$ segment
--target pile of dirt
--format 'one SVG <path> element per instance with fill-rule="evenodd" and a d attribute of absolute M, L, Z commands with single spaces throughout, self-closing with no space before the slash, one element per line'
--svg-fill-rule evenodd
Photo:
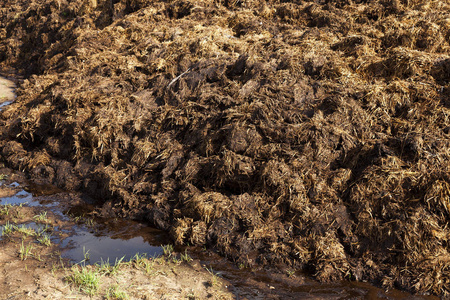
<path fill-rule="evenodd" d="M 66 189 L 87 191 L 104 202 L 101 213 L 147 220 L 170 232 L 177 244 L 207 245 L 240 264 L 288 265 L 311 272 L 321 281 L 342 279 L 365 280 L 415 291 L 449 296 L 450 135 L 450 1 L 424 0 L 249 1 L 45 0 L 7 0 L 0 10 L 0 59 L 3 69 L 14 68 L 27 78 L 19 85 L 17 100 L 1 112 L 0 152 L 6 164 Z"/>

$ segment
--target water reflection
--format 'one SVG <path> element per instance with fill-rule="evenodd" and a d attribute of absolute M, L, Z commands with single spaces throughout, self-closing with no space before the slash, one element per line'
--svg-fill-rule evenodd
<path fill-rule="evenodd" d="M 62 241 L 61 247 L 69 249 L 63 251 L 62 256 L 76 263 L 85 259 L 85 253 L 89 250 L 89 261 L 85 262 L 87 264 L 92 264 L 109 261 L 111 265 L 117 260 L 123 259 L 127 261 L 131 259 L 137 254 L 146 254 L 147 257 L 153 257 L 161 255 L 163 252 L 161 245 L 167 244 L 171 242 L 166 233 L 162 231 L 136 221 L 120 219 L 95 217 L 89 216 L 94 208 L 92 204 L 80 204 L 69 208 L 69 209 L 63 212 L 75 219 L 80 218 L 81 222 L 89 223 L 89 226 L 83 225 L 78 225 L 73 228 L 74 235 L 70 236 Z"/>
<path fill-rule="evenodd" d="M 22 190 L 12 196 L 0 198 L 0 205 L 7 205 L 5 204 L 13 205 L 17 205 L 26 204 L 30 206 L 38 206 L 40 202 L 34 201 L 33 196 L 31 193 L 24 191 L 26 190 Z"/>
<path fill-rule="evenodd" d="M 14 92 L 14 90 L 15 86 L 13 82 L 5 78 L 1 77 L 0 78 L 0 110 L 1 112 L 2 108 L 12 103 L 16 96 Z"/>
<path fill-rule="evenodd" d="M 0 111 L 1 109 L 1 108 L 11 104 L 13 102 L 11 101 L 7 101 L 0 103 Z"/>
<path fill-rule="evenodd" d="M 103 231 L 102 235 L 97 235 L 85 228 L 78 227 L 80 228 L 75 229 L 77 235 L 66 238 L 62 241 L 61 246 L 68 249 L 62 253 L 63 258 L 68 258 L 77 263 L 89 258 L 86 264 L 92 264 L 104 262 L 108 262 L 112 264 L 122 259 L 125 261 L 131 260 L 137 253 L 141 254 L 145 254 L 149 257 L 162 255 L 163 251 L 161 247 L 151 245 L 140 236 L 127 239 L 117 238 L 115 239 L 108 236 Z"/>

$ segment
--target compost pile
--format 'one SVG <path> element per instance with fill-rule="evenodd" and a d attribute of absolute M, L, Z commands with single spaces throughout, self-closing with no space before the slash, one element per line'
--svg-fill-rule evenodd
<path fill-rule="evenodd" d="M 310 272 L 319 280 L 369 280 L 384 286 L 448 296 L 450 292 L 450 44 L 450 0 L 231 1 L 69 0 L 5 0 L 0 10 L 0 61 L 3 69 L 16 69 L 25 79 L 17 91 L 17 100 L 0 113 L 0 153 L 7 166 L 26 171 L 35 179 L 51 182 L 67 190 L 83 190 L 103 201 L 102 214 L 146 220 L 169 232 L 178 244 L 208 245 L 239 264 L 288 266 Z"/>

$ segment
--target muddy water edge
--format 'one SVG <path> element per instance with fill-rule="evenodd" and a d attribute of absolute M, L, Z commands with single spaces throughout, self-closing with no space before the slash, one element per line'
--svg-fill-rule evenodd
<path fill-rule="evenodd" d="M 172 244 L 167 234 L 146 224 L 128 220 L 99 217 L 96 201 L 81 193 L 67 193 L 50 185 L 34 184 L 32 178 L 27 178 L 24 174 L 4 168 L 0 170 L 1 179 L 0 196 L 3 213 L 11 206 L 33 208 L 33 219 L 17 218 L 16 228 L 30 228 L 37 232 L 47 231 L 45 223 L 37 222 L 40 216 L 52 214 L 57 221 L 48 236 L 55 245 L 60 258 L 67 264 L 78 264 L 82 261 L 84 265 L 108 263 L 113 265 L 118 261 L 131 261 L 138 254 L 153 257 L 163 256 L 167 249 L 162 246 Z M 283 268 L 276 271 L 272 269 L 252 269 L 237 265 L 209 250 L 189 246 L 175 248 L 169 252 L 181 254 L 189 254 L 202 268 L 224 280 L 226 288 L 237 299 L 258 299 L 273 298 L 285 299 L 289 298 L 302 299 L 310 298 L 315 299 L 325 298 L 330 299 L 370 298 L 403 299 L 414 297 L 406 292 L 395 290 L 386 291 L 366 283 L 359 283 L 350 281 L 325 284 L 317 282 L 293 270 Z M 4 78 L 0 78 L 0 108 L 10 104 L 14 99 L 14 83 Z M 4 217 L 0 222 L 2 230 L 2 246 L 7 239 L 5 233 L 10 223 Z M 433 296 L 413 296 L 418 299 L 434 299 Z M 19 251 L 19 256 L 23 257 L 23 251 Z M 24 213 L 17 212 L 18 216 Z"/>

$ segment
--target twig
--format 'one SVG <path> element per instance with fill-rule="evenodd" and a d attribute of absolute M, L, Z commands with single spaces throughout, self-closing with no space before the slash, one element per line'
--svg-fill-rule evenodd
<path fill-rule="evenodd" d="M 171 88 L 169 87 L 173 84 L 184 75 L 189 72 L 191 68 L 188 68 L 187 70 L 175 78 L 168 84 L 167 88 Z"/>

